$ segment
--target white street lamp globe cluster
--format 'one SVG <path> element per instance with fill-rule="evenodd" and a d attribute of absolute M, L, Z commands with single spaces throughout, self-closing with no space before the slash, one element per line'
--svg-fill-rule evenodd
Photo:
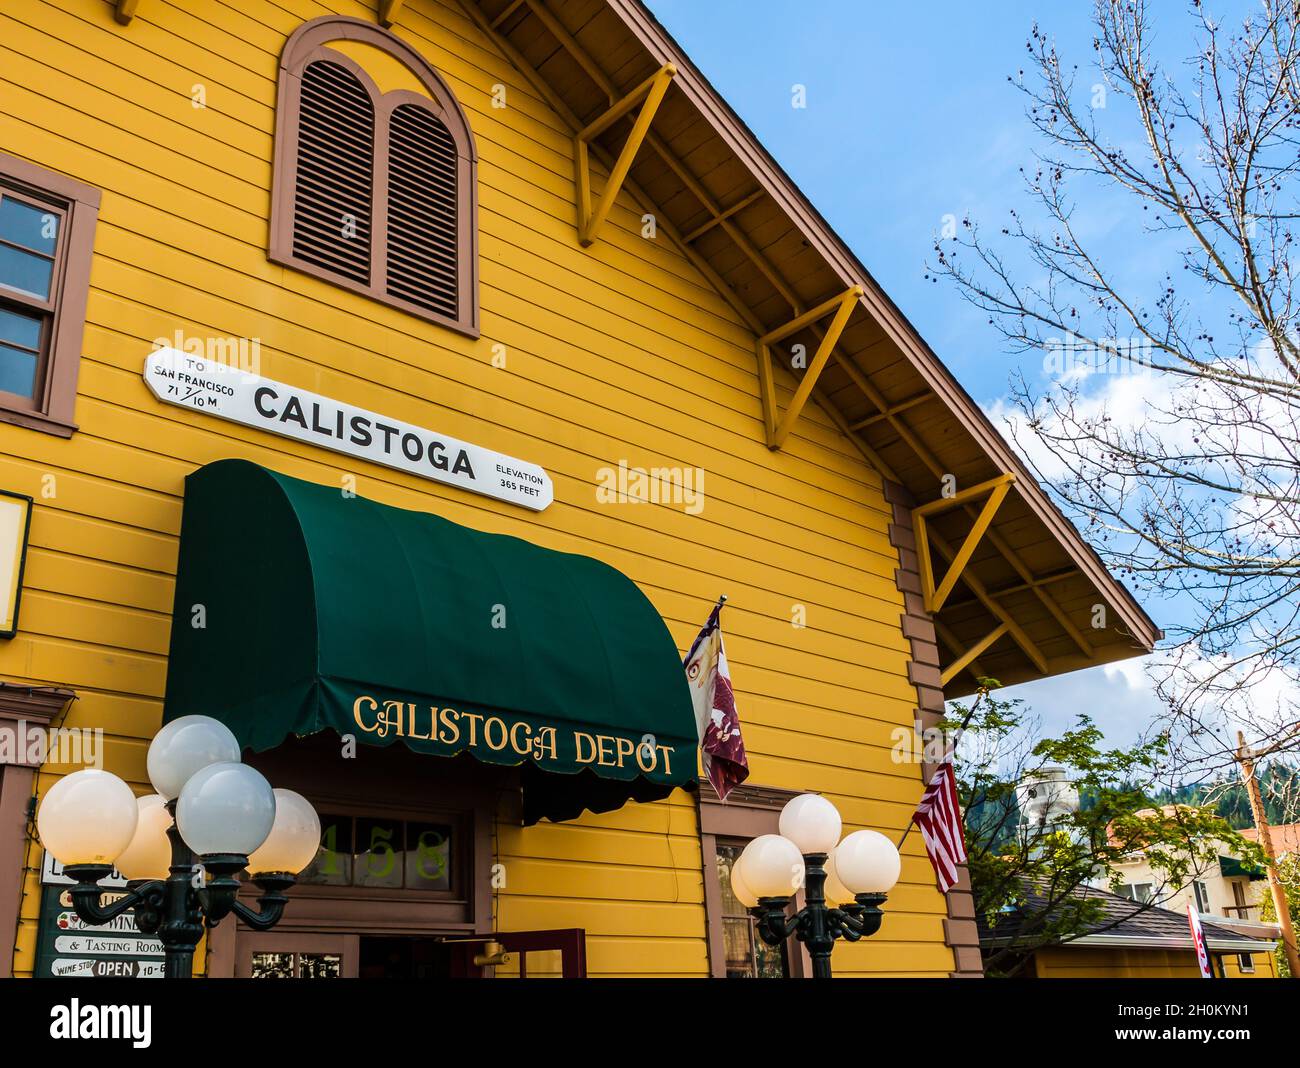
<path fill-rule="evenodd" d="M 873 830 L 858 830 L 840 839 L 843 821 L 832 802 L 817 794 L 801 794 L 788 801 L 779 818 L 779 834 L 762 835 L 750 841 L 732 867 L 731 884 L 738 901 L 747 908 L 754 908 L 762 898 L 791 898 L 804 884 L 806 856 L 827 855 L 824 894 L 829 903 L 849 903 L 859 894 L 887 894 L 897 882 L 902 868 L 897 849 L 885 835 Z"/>
<path fill-rule="evenodd" d="M 199 857 L 247 857 L 250 874 L 297 874 L 314 859 L 320 842 L 320 822 L 311 804 L 294 791 L 272 788 L 258 771 L 242 763 L 239 743 L 228 727 L 211 717 L 192 715 L 173 720 L 159 730 L 147 752 L 147 773 L 157 793 L 137 798 L 121 778 L 100 769 L 84 769 L 59 780 L 43 798 L 36 820 L 43 847 L 65 866 L 112 863 L 127 881 L 166 879 L 173 859 L 168 832 L 174 821 L 168 806 L 174 802 L 175 826 L 187 847 Z"/>

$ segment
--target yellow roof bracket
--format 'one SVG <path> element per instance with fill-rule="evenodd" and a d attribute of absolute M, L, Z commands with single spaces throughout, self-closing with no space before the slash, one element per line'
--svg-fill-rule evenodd
<path fill-rule="evenodd" d="M 666 64 L 575 135 L 575 163 L 578 192 L 578 232 L 581 245 L 587 247 L 594 243 L 597 233 L 605 221 L 626 179 L 638 151 L 645 140 L 654 117 L 677 70 L 673 64 Z M 593 140 L 634 109 L 641 105 L 631 131 L 611 170 L 599 202 L 593 212 L 590 181 L 589 146 Z"/>
<path fill-rule="evenodd" d="M 391 27 L 397 19 L 403 5 L 403 0 L 379 0 L 378 15 L 378 22 L 385 27 Z"/>
<path fill-rule="evenodd" d="M 1015 481 L 1015 474 L 1007 473 L 940 499 L 915 507 L 912 512 L 918 555 L 923 597 L 927 611 L 933 615 L 941 609 L 965 569 L 980 541 L 988 530 L 997 511 Z M 929 544 L 928 518 L 979 498 L 986 498 L 982 508 L 976 517 L 972 528 L 954 555 L 945 576 L 936 584 Z"/>
<path fill-rule="evenodd" d="M 1006 623 L 1001 623 L 997 627 L 968 650 L 963 652 L 951 663 L 941 671 L 941 686 L 945 686 L 965 668 L 974 664 L 979 656 L 1010 630 Z"/>
<path fill-rule="evenodd" d="M 756 343 L 766 436 L 769 449 L 780 449 L 806 404 L 855 306 L 863 295 L 863 288 L 855 285 L 795 318 L 788 323 L 758 338 Z M 788 407 L 779 422 L 772 365 L 771 346 L 816 323 L 832 312 L 834 316 L 813 357 L 806 367 Z"/>
<path fill-rule="evenodd" d="M 129 24 L 136 15 L 139 4 L 139 0 L 116 0 L 114 16 L 116 21 L 120 24 L 125 25 Z"/>
<path fill-rule="evenodd" d="M 1048 668 L 1046 657 L 1024 630 L 1011 615 L 990 593 L 971 568 L 961 573 L 961 580 L 990 614 L 1006 626 L 1009 634 L 1041 674 L 1047 674 Z M 956 557 L 956 552 L 937 531 L 930 530 L 928 534 L 929 539 L 945 558 L 951 562 Z M 918 557 L 921 544 L 918 537 Z"/>

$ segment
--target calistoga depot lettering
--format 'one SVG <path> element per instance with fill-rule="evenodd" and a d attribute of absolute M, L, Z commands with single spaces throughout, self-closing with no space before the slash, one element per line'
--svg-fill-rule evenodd
<path fill-rule="evenodd" d="M 672 773 L 671 759 L 676 747 L 660 744 L 650 735 L 635 740 L 627 737 L 552 726 L 537 726 L 524 720 L 508 721 L 499 716 L 395 700 L 381 700 L 362 694 L 353 703 L 353 719 L 359 729 L 380 739 L 393 736 L 414 741 L 430 741 L 456 750 L 485 748 L 498 753 L 509 751 L 537 762 L 628 768 L 634 763 L 641 773 Z"/>

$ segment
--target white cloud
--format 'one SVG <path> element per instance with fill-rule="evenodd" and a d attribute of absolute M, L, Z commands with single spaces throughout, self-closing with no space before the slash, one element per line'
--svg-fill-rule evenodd
<path fill-rule="evenodd" d="M 1108 745 L 1117 746 L 1130 745 L 1149 732 L 1153 721 L 1164 709 L 1145 670 L 1145 657 L 1025 683 L 999 691 L 998 697 L 1022 699 L 1042 720 L 1044 733 L 1048 736 L 1058 736 L 1073 725 L 1081 714 L 1087 714 L 1102 731 Z"/>

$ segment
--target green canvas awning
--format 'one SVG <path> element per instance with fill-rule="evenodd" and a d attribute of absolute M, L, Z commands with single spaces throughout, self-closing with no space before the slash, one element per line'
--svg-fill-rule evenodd
<path fill-rule="evenodd" d="M 631 579 L 591 558 L 548 550 L 516 538 L 479 532 L 427 513 L 399 509 L 275 473 L 243 460 L 222 460 L 196 471 L 186 482 L 164 719 L 203 713 L 227 723 L 245 746 L 258 751 L 327 729 L 372 745 L 400 744 L 441 757 L 467 753 L 488 764 L 521 765 L 525 820 L 573 818 L 585 809 L 605 812 L 632 800 L 655 800 L 696 779 L 696 728 L 680 655 L 662 619 Z"/>
<path fill-rule="evenodd" d="M 1236 857 L 1219 856 L 1219 864 L 1221 875 L 1225 877 L 1240 877 L 1255 881 L 1266 878 L 1267 874 L 1265 870 L 1256 866 L 1245 863 Z"/>

